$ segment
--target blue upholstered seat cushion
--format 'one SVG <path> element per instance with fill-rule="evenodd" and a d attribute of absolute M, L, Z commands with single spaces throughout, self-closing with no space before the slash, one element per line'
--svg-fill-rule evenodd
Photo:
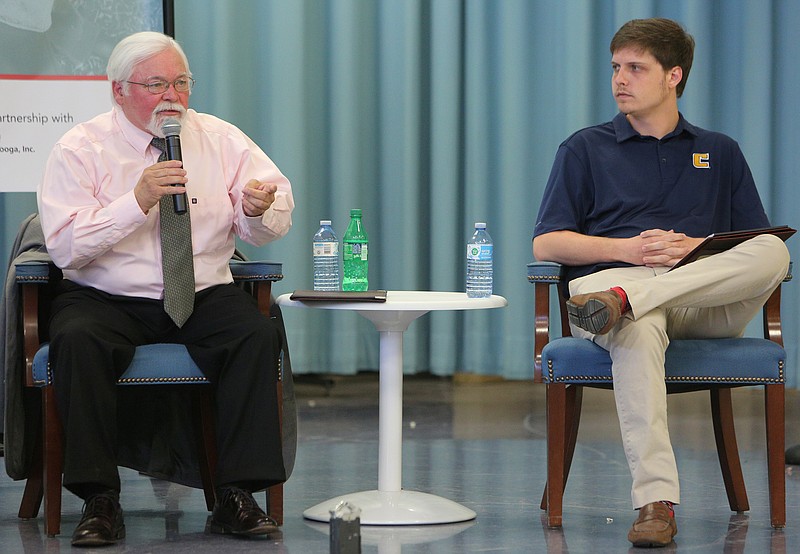
<path fill-rule="evenodd" d="M 671 342 L 666 353 L 666 382 L 680 384 L 711 384 L 715 383 L 742 385 L 784 384 L 785 350 L 779 345 L 769 340 L 757 338 L 730 338 L 726 339 L 676 340 Z M 542 351 L 543 381 L 577 384 L 612 384 L 611 357 L 606 350 L 587 339 L 571 337 L 564 337 L 550 341 Z"/>
<path fill-rule="evenodd" d="M 137 347 L 131 364 L 118 381 L 118 384 L 148 384 L 209 383 L 199 368 L 190 357 L 184 345 L 176 344 L 151 344 Z M 35 355 L 33 365 L 33 375 L 37 386 L 43 386 L 52 383 L 52 377 L 48 368 L 49 344 L 44 344 Z"/>

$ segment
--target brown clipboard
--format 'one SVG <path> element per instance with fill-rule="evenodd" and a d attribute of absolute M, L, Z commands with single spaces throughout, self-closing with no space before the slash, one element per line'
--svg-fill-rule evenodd
<path fill-rule="evenodd" d="M 313 301 L 336 302 L 386 302 L 387 290 L 349 291 L 325 291 L 303 290 L 295 290 L 290 297 L 290 300 L 297 301 Z"/>
<path fill-rule="evenodd" d="M 742 242 L 763 234 L 773 234 L 785 241 L 797 231 L 787 225 L 773 227 L 717 233 L 712 234 L 707 237 L 697 246 L 672 267 L 670 271 L 697 260 L 697 259 L 722 252 Z"/>

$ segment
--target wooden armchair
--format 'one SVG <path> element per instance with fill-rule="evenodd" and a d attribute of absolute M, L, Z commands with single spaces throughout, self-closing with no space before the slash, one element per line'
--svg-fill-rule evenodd
<path fill-rule="evenodd" d="M 60 278 L 60 272 L 51 264 L 44 262 L 16 264 L 16 280 L 20 289 L 25 366 L 25 387 L 41 393 L 41 438 L 35 446 L 33 457 L 18 515 L 22 518 L 36 518 L 43 498 L 46 535 L 53 536 L 60 533 L 63 454 L 61 423 L 57 409 L 48 360 L 47 330 L 49 294 L 53 280 Z M 213 401 L 214 392 L 209 382 L 189 356 L 185 346 L 176 344 L 152 344 L 138 347 L 131 364 L 118 381 L 119 386 L 136 386 L 171 385 L 191 388 L 193 421 L 196 440 L 200 476 L 208 509 L 212 511 L 215 501 L 216 438 L 214 430 Z M 281 263 L 230 260 L 230 266 L 235 280 L 251 292 L 256 298 L 260 311 L 269 317 L 271 306 L 271 284 L 283 278 Z M 267 512 L 279 525 L 283 523 L 283 484 L 278 484 L 267 489 Z M 283 383 L 286 378 L 284 358 L 282 353 L 279 372 L 278 397 L 280 403 L 284 398 Z M 284 414 L 284 406 L 280 405 L 279 413 Z M 281 427 L 286 435 L 282 417 Z"/>
<path fill-rule="evenodd" d="M 750 510 L 741 468 L 735 434 L 731 396 L 732 387 L 760 385 L 764 387 L 767 458 L 771 525 L 776 528 L 784 527 L 786 522 L 784 458 L 784 367 L 786 354 L 783 347 L 780 317 L 780 285 L 763 307 L 764 338 L 743 338 L 671 341 L 666 353 L 666 380 L 668 393 L 708 390 L 710 394 L 711 412 L 721 470 L 731 510 L 737 512 Z M 562 265 L 550 262 L 528 263 L 528 279 L 535 287 L 535 381 L 546 384 L 547 440 L 547 481 L 540 508 L 547 511 L 548 527 L 561 527 L 563 497 L 578 434 L 583 387 L 612 388 L 611 360 L 607 351 L 588 340 L 571 336 L 563 294 Z M 551 284 L 558 295 L 560 310 L 560 335 L 550 316 Z"/>

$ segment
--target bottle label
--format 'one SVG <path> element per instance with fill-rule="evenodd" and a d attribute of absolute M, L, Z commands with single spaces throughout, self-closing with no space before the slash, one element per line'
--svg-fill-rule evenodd
<path fill-rule="evenodd" d="M 338 242 L 313 242 L 313 256 L 338 256 L 339 246 Z"/>
<path fill-rule="evenodd" d="M 493 245 L 489 244 L 467 244 L 467 260 L 487 261 L 491 261 L 493 253 Z"/>
<path fill-rule="evenodd" d="M 368 243 L 345 243 L 345 249 L 344 256 L 348 259 L 353 259 L 363 261 L 368 261 Z"/>

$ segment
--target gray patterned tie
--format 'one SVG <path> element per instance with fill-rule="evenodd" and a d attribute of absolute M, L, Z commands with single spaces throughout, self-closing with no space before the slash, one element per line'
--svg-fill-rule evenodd
<path fill-rule="evenodd" d="M 190 214 L 189 210 L 182 214 L 175 214 L 171 195 L 164 195 L 160 201 L 160 226 L 164 291 L 164 309 L 178 327 L 182 326 L 192 313 L 194 305 L 195 291 Z M 166 142 L 164 138 L 152 138 L 151 144 L 162 151 L 158 161 L 166 161 Z"/>

